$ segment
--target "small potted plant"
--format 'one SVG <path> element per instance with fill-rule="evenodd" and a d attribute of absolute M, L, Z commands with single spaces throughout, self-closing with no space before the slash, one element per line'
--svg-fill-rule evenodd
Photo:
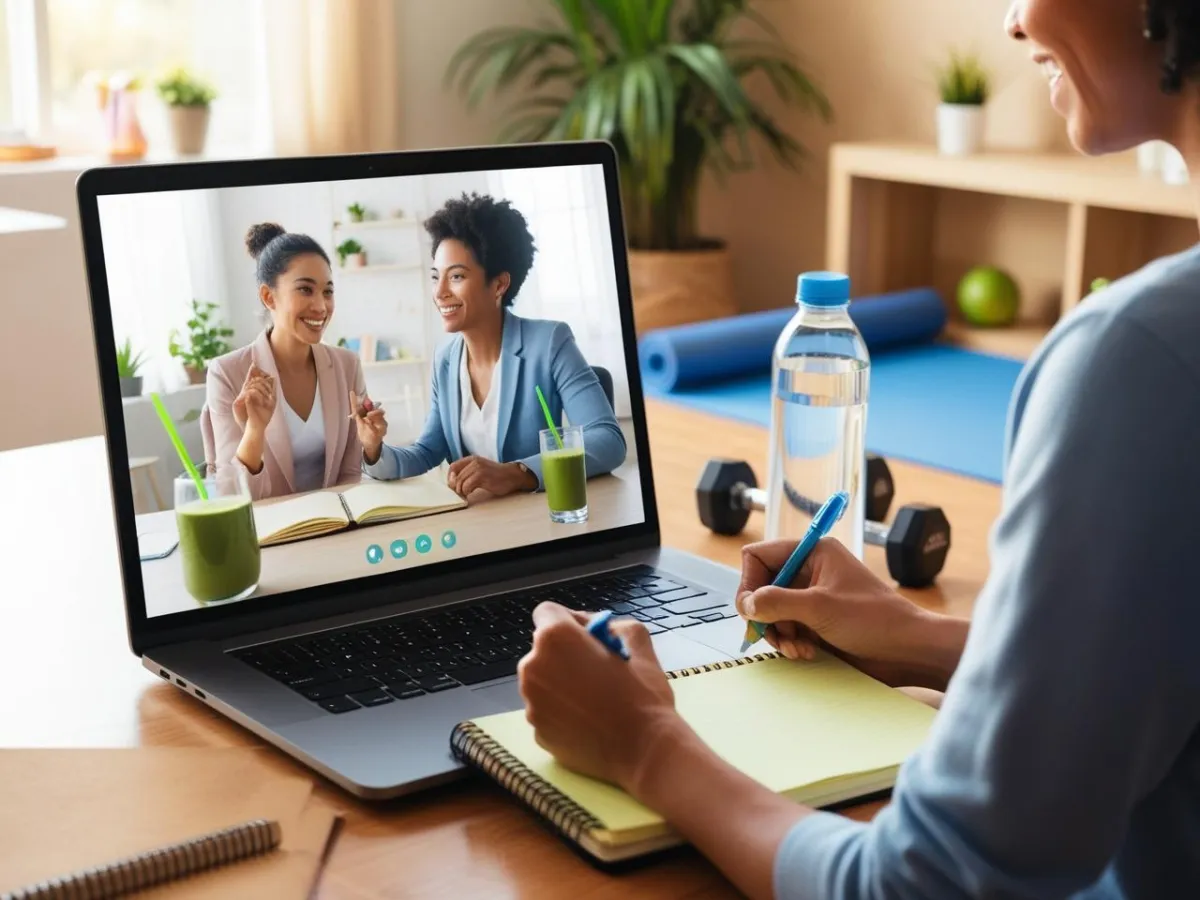
<path fill-rule="evenodd" d="M 130 339 L 126 338 L 124 344 L 117 348 L 117 355 L 116 359 L 120 388 L 120 396 L 125 397 L 137 397 L 141 395 L 143 379 L 139 372 L 144 361 L 141 352 L 135 354 Z"/>
<path fill-rule="evenodd" d="M 362 205 L 356 202 L 348 207 L 347 211 L 351 222 L 358 223 L 362 222 L 364 219 L 366 210 Z"/>
<path fill-rule="evenodd" d="M 363 268 L 366 264 L 366 254 L 364 248 L 358 241 L 351 238 L 344 241 L 336 247 L 342 268 Z"/>
<path fill-rule="evenodd" d="M 181 155 L 196 155 L 203 152 L 209 123 L 211 103 L 217 95 L 212 86 L 196 77 L 183 68 L 175 68 L 159 79 L 156 85 L 159 96 L 168 107 L 175 151 Z"/>
<path fill-rule="evenodd" d="M 953 156 L 969 155 L 977 151 L 982 144 L 984 127 L 984 107 L 990 95 L 990 76 L 975 56 L 951 52 L 949 63 L 938 72 L 938 83 L 941 100 L 937 113 L 937 132 L 939 153 Z"/>
<path fill-rule="evenodd" d="M 215 323 L 211 320 L 218 305 L 211 303 L 201 303 L 197 300 L 192 300 L 192 317 L 187 321 L 188 341 L 186 346 L 182 344 L 177 330 L 172 330 L 170 335 L 169 352 L 172 357 L 180 359 L 189 378 L 189 383 L 195 385 L 205 383 L 207 361 L 229 352 L 232 348 L 227 339 L 233 336 L 233 330 L 220 323 Z"/>

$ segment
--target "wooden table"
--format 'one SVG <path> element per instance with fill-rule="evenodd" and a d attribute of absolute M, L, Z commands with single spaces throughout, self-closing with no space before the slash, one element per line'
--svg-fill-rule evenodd
<path fill-rule="evenodd" d="M 496 498 L 483 491 L 473 492 L 468 506 L 393 522 L 378 523 L 261 549 L 261 573 L 257 589 L 248 601 L 274 594 L 417 566 L 427 561 L 503 550 L 515 545 L 541 544 L 564 538 L 644 521 L 638 464 L 632 455 L 613 472 L 587 481 L 588 520 L 577 524 L 556 524 L 550 520 L 545 493 L 523 493 Z M 196 609 L 199 605 L 185 587 L 181 552 L 174 552 L 165 558 L 141 563 L 148 617 Z M 138 535 L 152 536 L 157 544 L 179 538 L 173 509 L 136 516 Z M 303 501 L 310 494 L 254 502 L 259 538 L 279 527 L 268 523 L 266 508 Z M 446 494 L 439 506 L 459 500 L 445 485 L 445 473 L 435 470 L 407 481 L 424 481 L 438 494 Z M 404 491 L 400 482 L 365 482 L 361 485 L 310 492 L 314 495 L 360 490 Z M 411 551 L 398 559 L 388 552 L 393 541 L 402 540 Z M 430 539 L 430 556 L 416 550 L 420 535 Z M 367 549 L 373 547 L 381 553 L 376 562 L 368 562 Z M 442 536 L 453 535 L 454 543 L 443 544 Z M 341 509 L 334 497 L 334 510 Z"/>
<path fill-rule="evenodd" d="M 120 581 L 102 441 L 88 440 L 0 453 L 0 612 L 0 746 L 257 746 L 282 771 L 309 774 L 307 770 L 143 669 L 127 648 Z M 323 878 L 319 897 L 343 900 L 413 897 L 675 897 L 700 898 L 737 896 L 730 885 L 704 860 L 691 852 L 620 878 L 601 874 L 579 859 L 506 796 L 473 778 L 420 796 L 377 805 L 363 804 L 319 780 L 318 792 L 346 815 L 345 825 Z M 710 452 L 749 460 L 762 478 L 766 441 L 763 431 L 651 401 L 649 411 L 652 455 L 665 543 L 737 566 L 742 540 L 712 536 L 696 519 L 693 484 Z M 967 615 L 987 572 L 986 539 L 1000 502 L 996 486 L 892 461 L 897 484 L 896 504 L 920 500 L 943 504 L 953 525 L 953 547 L 937 588 L 911 594 L 922 606 Z M 882 550 L 867 548 L 868 563 L 886 578 Z M 869 818 L 880 806 L 872 803 L 847 811 L 854 818 Z M 761 537 L 762 522 L 753 516 L 744 536 L 748 541 Z"/>

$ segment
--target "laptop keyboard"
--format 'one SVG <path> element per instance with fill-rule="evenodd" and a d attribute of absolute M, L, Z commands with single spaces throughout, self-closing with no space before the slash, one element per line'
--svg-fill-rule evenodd
<path fill-rule="evenodd" d="M 606 609 L 644 622 L 651 635 L 737 615 L 726 599 L 668 577 L 645 565 L 528 590 L 506 593 L 464 605 L 371 621 L 353 626 L 229 651 L 232 655 L 292 689 L 330 713 L 341 713 L 476 684 L 516 674 L 518 661 L 530 650 L 533 632 L 532 610 L 547 599 L 575 610 L 594 612 Z"/>

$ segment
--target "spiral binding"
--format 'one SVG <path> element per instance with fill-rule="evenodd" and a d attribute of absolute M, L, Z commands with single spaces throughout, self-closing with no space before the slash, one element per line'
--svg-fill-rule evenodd
<path fill-rule="evenodd" d="M 0 900 L 109 900 L 249 857 L 260 855 L 277 847 L 281 840 L 281 828 L 277 821 L 258 819 L 169 846 L 148 851 L 101 866 L 50 879 L 0 896 Z"/>
<path fill-rule="evenodd" d="M 454 729 L 451 736 L 451 748 L 459 759 L 476 767 L 543 817 L 568 838 L 577 843 L 584 832 L 604 829 L 604 823 L 559 791 L 526 766 L 473 722 L 463 722 Z M 780 653 L 770 652 L 665 673 L 669 680 L 745 665 L 779 657 Z"/>

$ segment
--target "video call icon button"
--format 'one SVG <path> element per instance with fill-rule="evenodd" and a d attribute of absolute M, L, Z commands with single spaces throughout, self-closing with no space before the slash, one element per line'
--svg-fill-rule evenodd
<path fill-rule="evenodd" d="M 381 562 L 383 558 L 383 550 L 379 545 L 373 544 L 367 548 L 366 553 L 367 561 L 371 564 L 377 564 Z"/>
<path fill-rule="evenodd" d="M 397 539 L 391 543 L 390 548 L 391 555 L 396 559 L 402 559 L 408 554 L 408 546 L 406 541 L 402 539 Z"/>
<path fill-rule="evenodd" d="M 422 554 L 428 553 L 432 548 L 432 540 L 427 534 L 420 534 L 415 540 L 415 546 L 418 552 Z"/>
<path fill-rule="evenodd" d="M 453 531 L 447 530 L 442 534 L 441 539 L 442 546 L 447 549 L 450 549 L 454 547 L 456 543 L 456 536 Z"/>

